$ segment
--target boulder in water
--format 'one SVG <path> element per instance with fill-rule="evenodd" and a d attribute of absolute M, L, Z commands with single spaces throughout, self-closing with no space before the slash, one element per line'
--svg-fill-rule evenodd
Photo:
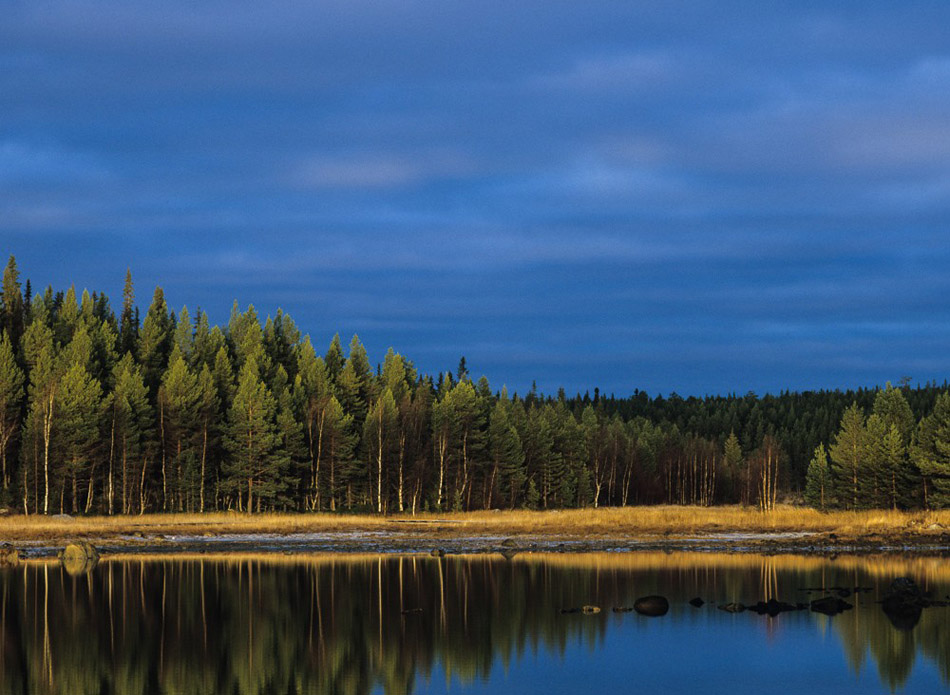
<path fill-rule="evenodd" d="M 746 610 L 746 608 L 744 604 L 736 602 L 718 605 L 718 609 L 730 613 L 740 613 Z"/>
<path fill-rule="evenodd" d="M 67 573 L 74 576 L 87 573 L 93 570 L 99 562 L 99 554 L 95 547 L 86 541 L 80 541 L 66 545 L 64 550 L 60 552 L 59 558 L 63 566 Z"/>
<path fill-rule="evenodd" d="M 664 596 L 652 595 L 637 599 L 634 604 L 634 608 L 637 613 L 650 617 L 659 617 L 665 615 L 669 610 L 669 602 Z"/>
<path fill-rule="evenodd" d="M 846 610 L 852 609 L 853 605 L 836 596 L 826 596 L 819 599 L 813 600 L 810 604 L 811 611 L 821 613 L 825 615 L 832 616 L 836 615 Z"/>
<path fill-rule="evenodd" d="M 919 621 L 923 608 L 933 605 L 931 601 L 913 580 L 907 577 L 901 577 L 894 580 L 888 588 L 881 602 L 883 611 L 895 627 L 900 630 L 911 630 Z"/>
<path fill-rule="evenodd" d="M 699 608 L 703 606 L 705 602 L 702 598 L 698 597 L 694 597 L 696 598 L 691 599 L 688 603 L 695 608 Z"/>

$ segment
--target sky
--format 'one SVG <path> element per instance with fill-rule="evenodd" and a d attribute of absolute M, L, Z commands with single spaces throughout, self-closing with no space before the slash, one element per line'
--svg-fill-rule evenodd
<path fill-rule="evenodd" d="M 0 254 L 12 254 L 33 286 L 104 291 L 119 305 L 126 268 L 131 268 L 142 313 L 160 284 L 172 308 L 206 309 L 213 322 L 226 323 L 234 299 L 266 316 L 281 306 L 322 351 L 334 334 L 358 334 L 376 363 L 390 345 L 428 373 L 454 369 L 463 354 L 474 375 L 486 375 L 495 389 L 585 392 L 697 395 L 872 386 L 910 376 L 915 383 L 947 379 L 950 361 L 950 3 L 547 0 L 456 2 L 442 0 L 202 1 L 0 0 Z"/>

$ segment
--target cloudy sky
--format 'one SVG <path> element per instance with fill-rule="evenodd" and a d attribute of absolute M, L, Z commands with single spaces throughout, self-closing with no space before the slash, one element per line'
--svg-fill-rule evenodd
<path fill-rule="evenodd" d="M 428 372 L 455 367 L 463 353 L 474 373 L 523 392 L 534 380 L 544 390 L 702 394 L 875 385 L 909 375 L 914 381 L 945 380 L 950 367 L 950 2 L 711 2 L 326 0 L 320 2 L 0 0 L 0 253 L 12 253 L 33 285 L 102 289 L 118 303 L 126 267 L 131 266 L 143 311 L 159 283 L 173 307 L 206 308 L 214 322 L 226 321 L 233 299 L 267 314 L 282 306 L 321 347 L 335 334 L 359 334 L 376 362 L 390 345 Z"/>

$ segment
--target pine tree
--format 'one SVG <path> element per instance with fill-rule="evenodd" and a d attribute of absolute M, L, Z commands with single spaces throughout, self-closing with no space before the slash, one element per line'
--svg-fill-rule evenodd
<path fill-rule="evenodd" d="M 746 470 L 742 449 L 739 440 L 734 431 L 731 431 L 723 447 L 723 467 L 726 479 L 725 483 L 729 496 L 735 498 L 740 496 L 742 485 L 742 478 Z"/>
<path fill-rule="evenodd" d="M 119 484 L 121 498 L 120 511 L 124 514 L 131 513 L 135 483 L 145 477 L 136 475 L 140 468 L 144 473 L 146 461 L 146 443 L 152 422 L 152 410 L 148 400 L 148 394 L 141 371 L 128 352 L 114 368 L 113 377 L 115 386 L 106 403 L 106 411 L 110 420 L 110 450 L 106 489 L 108 511 L 111 515 L 115 510 L 115 466 L 119 468 Z M 144 497 L 140 492 L 140 500 Z M 138 465 L 141 458 L 142 466 Z"/>
<path fill-rule="evenodd" d="M 912 449 L 912 457 L 923 477 L 924 506 L 928 508 L 944 508 L 950 506 L 950 393 L 944 392 L 937 397 L 931 414 L 921 420 L 918 426 L 915 444 Z"/>
<path fill-rule="evenodd" d="M 57 346 L 53 339 L 53 333 L 48 323 L 47 302 L 38 301 L 33 304 L 31 321 L 23 337 L 24 355 L 29 367 L 28 409 L 29 413 L 29 425 L 37 443 L 34 461 L 37 469 L 42 465 L 42 474 L 35 470 L 35 507 L 39 509 L 39 479 L 42 479 L 43 513 L 47 514 L 49 509 L 52 430 L 56 414 L 57 396 L 61 374 Z M 29 509 L 29 488 L 24 477 L 24 507 Z"/>
<path fill-rule="evenodd" d="M 828 455 L 823 444 L 819 444 L 815 450 L 807 471 L 805 494 L 805 502 L 814 508 L 824 511 L 831 502 L 830 496 L 831 488 Z"/>
<path fill-rule="evenodd" d="M 20 291 L 19 274 L 15 258 L 12 254 L 4 270 L 0 295 L 0 331 L 5 330 L 13 346 L 17 346 L 24 330 L 24 325 L 26 316 L 23 298 Z"/>
<path fill-rule="evenodd" d="M 385 506 L 384 478 L 387 478 L 393 460 L 398 454 L 398 413 L 395 401 L 391 390 L 387 387 L 373 405 L 364 423 L 363 434 L 364 448 L 371 463 L 371 472 L 375 474 L 376 508 L 378 513 L 383 513 Z"/>
<path fill-rule="evenodd" d="M 120 321 L 118 349 L 120 354 L 130 353 L 136 358 L 138 354 L 139 329 L 134 301 L 134 289 L 130 267 L 126 274 L 123 292 L 123 303 Z"/>
<path fill-rule="evenodd" d="M 845 412 L 841 420 L 840 428 L 829 451 L 832 463 L 831 469 L 836 501 L 852 510 L 857 509 L 862 502 L 861 489 L 862 464 L 865 456 L 865 417 L 855 401 Z"/>
<path fill-rule="evenodd" d="M 215 447 L 218 431 L 218 421 L 220 414 L 221 406 L 213 375 L 207 363 L 202 363 L 197 385 L 198 389 L 197 412 L 200 441 L 200 462 L 197 485 L 199 496 L 199 512 L 205 512 L 205 496 L 208 480 L 208 461 L 211 451 Z"/>
<path fill-rule="evenodd" d="M 199 403 L 202 397 L 197 378 L 188 367 L 184 356 L 175 343 L 167 370 L 163 376 L 158 397 L 159 433 L 161 443 L 163 510 L 175 508 L 179 511 L 184 511 L 193 491 L 185 482 L 195 480 L 198 461 L 196 449 L 197 439 L 196 425 Z M 168 478 L 174 476 L 170 487 Z"/>
<path fill-rule="evenodd" d="M 0 329 L 0 462 L 2 462 L 2 482 L 5 498 L 10 482 L 10 470 L 8 466 L 8 452 L 15 437 L 19 424 L 22 400 L 24 393 L 25 376 L 16 361 L 12 344 L 6 329 Z"/>
<path fill-rule="evenodd" d="M 99 441 L 99 427 L 102 394 L 100 384 L 89 373 L 82 363 L 74 362 L 66 370 L 60 383 L 59 414 L 55 440 L 64 464 L 60 482 L 60 511 L 64 512 L 64 497 L 66 486 L 70 484 L 72 495 L 71 510 L 75 513 L 82 511 L 89 512 L 93 502 L 95 471 L 94 454 Z M 81 484 L 86 484 L 86 501 L 84 506 L 80 501 Z"/>
<path fill-rule="evenodd" d="M 339 472 L 346 467 L 352 458 L 355 441 L 353 434 L 353 415 L 345 414 L 342 407 L 336 397 L 331 395 L 327 403 L 324 416 L 322 437 L 323 445 L 323 455 L 328 471 L 327 487 L 330 500 L 330 510 L 335 512 L 338 508 L 338 499 L 340 495 L 340 479 Z"/>
<path fill-rule="evenodd" d="M 158 390 L 163 374 L 166 369 L 173 342 L 173 336 L 174 326 L 166 305 L 162 288 L 156 287 L 151 304 L 148 310 L 142 327 L 138 349 L 138 353 L 146 383 L 153 398 L 157 398 Z"/>
<path fill-rule="evenodd" d="M 335 385 L 343 369 L 346 360 L 344 356 L 339 334 L 335 334 L 332 340 L 324 359 L 327 373 L 327 377 L 331 385 Z"/>
<path fill-rule="evenodd" d="M 498 476 L 502 493 L 510 509 L 514 509 L 520 497 L 526 478 L 524 466 L 524 453 L 519 435 L 511 420 L 510 413 L 510 404 L 506 397 L 497 401 L 490 417 L 489 434 L 489 450 L 493 467 L 491 475 L 492 481 Z M 491 494 L 487 496 L 487 504 L 490 504 Z M 488 489 L 494 488 L 492 483 Z"/>
<path fill-rule="evenodd" d="M 281 466 L 286 463 L 278 450 L 279 438 L 275 422 L 276 404 L 272 395 L 260 377 L 256 357 L 250 354 L 241 369 L 237 389 L 230 409 L 226 445 L 229 455 L 225 468 L 226 480 L 230 488 L 237 496 L 238 510 L 246 509 L 249 513 L 273 501 L 281 491 L 283 482 Z"/>

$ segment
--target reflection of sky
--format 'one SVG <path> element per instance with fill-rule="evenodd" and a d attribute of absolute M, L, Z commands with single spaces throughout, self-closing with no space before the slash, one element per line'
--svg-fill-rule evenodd
<path fill-rule="evenodd" d="M 131 264 L 143 306 L 159 281 L 175 307 L 200 305 L 223 323 L 235 297 L 268 313 L 282 305 L 321 346 L 336 332 L 360 334 L 376 361 L 390 344 L 429 371 L 455 367 L 461 353 L 496 386 L 555 388 L 694 393 L 867 385 L 902 377 L 943 380 L 947 374 L 950 192 L 950 5 L 937 2 L 798 3 L 545 1 L 463 3 L 331 0 L 321 3 L 128 2 L 109 7 L 87 0 L 32 2 L 5 1 L 0 29 L 0 252 L 13 252 L 33 282 L 103 289 L 118 302 L 125 268 Z"/>
<path fill-rule="evenodd" d="M 769 618 L 748 614 L 728 615 L 706 605 L 700 617 L 674 612 L 664 617 L 649 619 L 626 613 L 622 618 L 609 617 L 605 638 L 594 648 L 575 636 L 570 638 L 563 655 L 544 646 L 513 660 L 506 670 L 496 663 L 485 681 L 471 683 L 445 678 L 444 671 L 436 670 L 429 680 L 418 679 L 415 692 L 421 695 L 447 692 L 548 694 L 589 693 L 655 693 L 686 694 L 711 693 L 760 695 L 766 693 L 848 694 L 889 692 L 889 688 L 880 681 L 875 665 L 866 661 L 857 673 L 850 667 L 838 636 L 820 624 L 826 618 L 812 614 L 783 614 L 769 626 Z M 918 655 L 909 678 L 900 692 L 909 694 L 946 692 L 937 668 L 930 660 Z M 569 616 L 578 620 L 592 618 Z"/>

